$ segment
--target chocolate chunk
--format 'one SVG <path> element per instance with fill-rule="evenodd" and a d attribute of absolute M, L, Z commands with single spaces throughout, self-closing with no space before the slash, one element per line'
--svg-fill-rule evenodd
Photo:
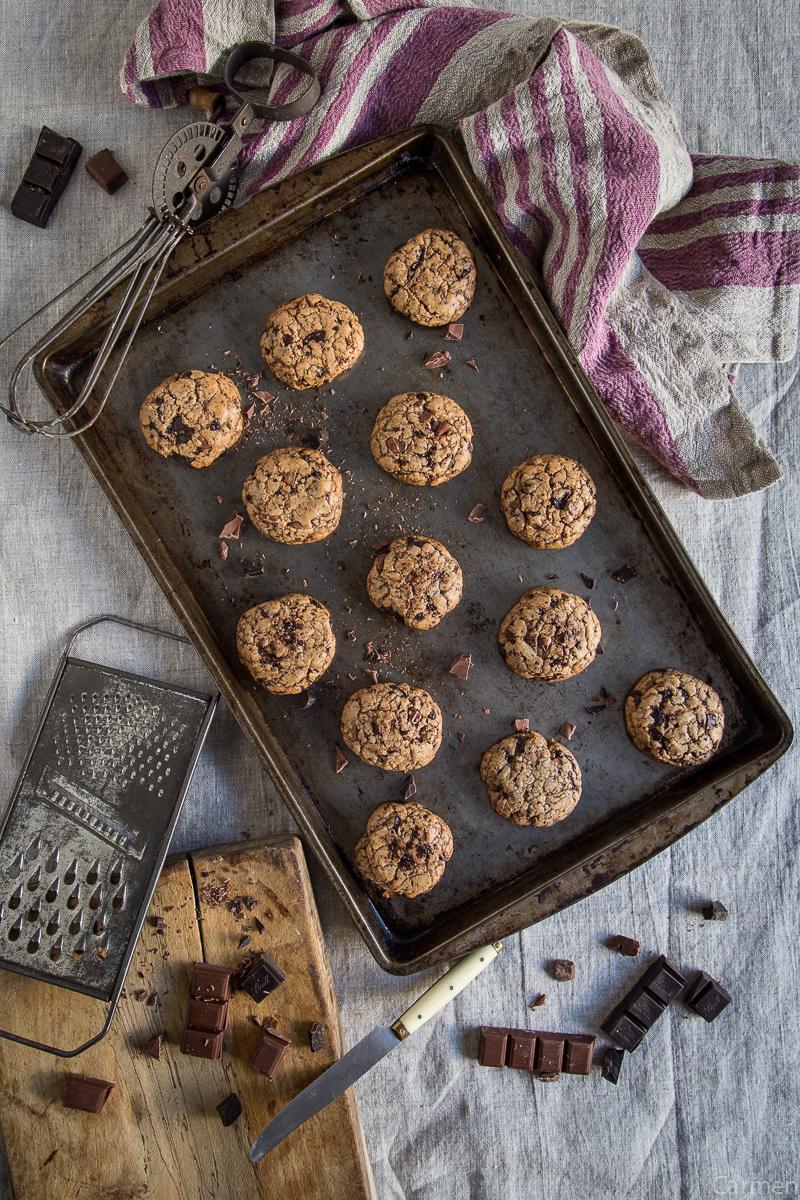
<path fill-rule="evenodd" d="M 551 970 L 553 978 L 560 982 L 570 981 L 575 978 L 576 969 L 573 961 L 561 959 L 555 959 L 551 965 Z"/>
<path fill-rule="evenodd" d="M 472 663 L 472 659 L 470 654 L 460 654 L 454 661 L 449 669 L 449 673 L 462 680 L 467 681 Z"/>
<path fill-rule="evenodd" d="M 443 367 L 450 363 L 452 356 L 449 351 L 435 350 L 425 361 L 424 366 L 430 369 L 438 369 Z"/>
<path fill-rule="evenodd" d="M 605 704 L 598 704 L 596 705 L 586 706 L 584 710 L 588 715 L 598 715 L 604 712 L 606 708 Z"/>
<path fill-rule="evenodd" d="M 531 999 L 528 1005 L 529 1008 L 534 1009 L 543 1006 L 546 1002 L 546 993 L 540 993 Z"/>
<path fill-rule="evenodd" d="M 261 1028 L 259 1036 L 249 1060 L 250 1066 L 255 1070 L 266 1075 L 268 1079 L 272 1080 L 277 1072 L 290 1044 L 290 1040 L 282 1035 L 275 1028 Z"/>
<path fill-rule="evenodd" d="M 335 748 L 335 769 L 337 774 L 341 773 L 348 765 L 348 759 L 343 754 L 338 744 Z"/>
<path fill-rule="evenodd" d="M 90 177 L 108 194 L 115 194 L 128 180 L 128 176 L 109 149 L 105 148 L 97 152 L 86 160 L 85 168 Z"/>
<path fill-rule="evenodd" d="M 309 1047 L 312 1053 L 316 1053 L 323 1049 L 326 1040 L 325 1029 L 324 1025 L 318 1022 L 313 1022 L 309 1027 Z"/>
<path fill-rule="evenodd" d="M 621 955 L 629 957 L 635 957 L 639 954 L 640 948 L 640 942 L 624 935 L 615 935 L 608 940 L 607 944 L 610 949 L 615 950 Z"/>
<path fill-rule="evenodd" d="M 285 975 L 278 965 L 265 954 L 261 953 L 250 959 L 242 970 L 236 975 L 236 985 L 238 989 L 247 993 L 255 1003 L 259 1003 L 285 981 Z"/>
<path fill-rule="evenodd" d="M 619 583 L 624 585 L 637 575 L 635 568 L 627 564 L 625 564 L 610 573 L 612 579 Z"/>
<path fill-rule="evenodd" d="M 601 1070 L 602 1078 L 616 1085 L 620 1074 L 625 1053 L 624 1049 L 613 1047 L 609 1047 L 604 1052 L 601 1064 Z"/>
<path fill-rule="evenodd" d="M 720 901 L 713 901 L 702 906 L 702 914 L 705 920 L 712 921 L 726 921 L 729 914 L 727 909 Z"/>
<path fill-rule="evenodd" d="M 189 1027 L 207 1032 L 221 1032 L 226 1028 L 228 1002 L 220 1002 L 212 1000 L 190 999 L 187 1010 L 185 1025 Z"/>
<path fill-rule="evenodd" d="M 194 999 L 219 1001 L 224 1002 L 229 1000 L 231 995 L 231 982 L 233 971 L 223 966 L 204 963 L 195 963 L 190 984 L 190 997 Z"/>
<path fill-rule="evenodd" d="M 692 1010 L 700 1015 L 708 1022 L 713 1021 L 732 1002 L 732 997 L 724 986 L 704 972 L 699 972 L 693 981 L 685 1002 Z"/>
<path fill-rule="evenodd" d="M 215 1033 L 197 1029 L 187 1028 L 183 1033 L 181 1048 L 182 1052 L 187 1055 L 212 1060 L 221 1059 L 223 1034 L 219 1032 Z"/>
<path fill-rule="evenodd" d="M 225 539 L 238 540 L 241 536 L 244 519 L 240 514 L 235 513 L 231 519 L 225 524 L 218 536 L 221 539 Z"/>
<path fill-rule="evenodd" d="M 472 523 L 482 523 L 485 519 L 488 513 L 488 507 L 482 503 L 476 503 L 467 516 L 467 520 Z"/>
<path fill-rule="evenodd" d="M 157 1033 L 146 1043 L 143 1049 L 144 1053 L 157 1060 L 161 1059 L 162 1050 L 164 1039 L 164 1033 Z"/>
<path fill-rule="evenodd" d="M 113 1083 L 80 1074 L 72 1073 L 67 1076 L 67 1085 L 63 1103 L 65 1107 L 76 1109 L 96 1114 L 101 1111 L 114 1085 Z"/>
<path fill-rule="evenodd" d="M 518 718 L 514 720 L 515 731 L 521 733 L 529 732 L 529 718 Z"/>
<path fill-rule="evenodd" d="M 236 1094 L 232 1093 L 217 1105 L 217 1112 L 219 1113 L 223 1126 L 228 1127 L 234 1124 L 241 1114 L 242 1110 L 242 1105 L 239 1098 Z"/>
<path fill-rule="evenodd" d="M 254 917 L 254 925 L 258 933 L 263 935 L 266 929 L 265 925 L 258 917 Z"/>
<path fill-rule="evenodd" d="M 686 980 L 672 963 L 661 955 L 647 969 L 627 995 L 612 1011 L 601 1027 L 606 1033 L 624 1049 L 631 1050 L 635 1049 L 653 1024 L 684 987 Z"/>
<path fill-rule="evenodd" d="M 594 578 L 587 575 L 582 572 L 581 571 L 580 576 L 585 586 L 590 590 L 595 588 L 596 582 Z"/>
<path fill-rule="evenodd" d="M 11 201 L 11 211 L 16 217 L 40 228 L 45 228 L 73 172 L 82 151 L 81 145 L 73 139 L 58 134 L 44 126 L 41 130 L 34 153 L 23 178 Z"/>
<path fill-rule="evenodd" d="M 417 793 L 417 786 L 413 775 L 410 775 L 407 780 L 403 797 L 405 801 L 409 800 Z"/>
<path fill-rule="evenodd" d="M 571 740 L 578 728 L 571 722 L 564 722 L 559 729 L 559 734 L 567 740 Z"/>

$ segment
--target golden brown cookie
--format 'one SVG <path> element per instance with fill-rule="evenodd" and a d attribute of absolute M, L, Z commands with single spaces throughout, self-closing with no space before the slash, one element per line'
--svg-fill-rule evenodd
<path fill-rule="evenodd" d="M 455 477 L 471 464 L 473 432 L 468 416 L 455 401 L 448 397 L 431 392 L 421 391 L 397 394 L 378 413 L 371 436 L 371 450 L 377 464 L 400 482 L 417 486 L 437 486 Z"/>
<path fill-rule="evenodd" d="M 545 739 L 539 732 L 531 731 L 506 737 L 488 749 L 482 757 L 480 772 L 487 789 L 491 805 L 499 815 L 517 825 L 546 827 L 561 821 L 571 813 L 580 799 L 582 782 L 580 769 L 572 753 L 558 741 Z"/>
<path fill-rule="evenodd" d="M 423 630 L 433 628 L 458 604 L 462 594 L 463 579 L 460 566 L 443 544 L 429 537 L 408 536 L 393 540 L 385 551 L 377 555 L 368 575 L 367 588 L 370 599 L 376 607 L 396 613 L 408 627 Z"/>
<path fill-rule="evenodd" d="M 362 877 L 374 885 L 386 898 L 395 897 L 413 898 L 428 892 L 438 883 L 453 852 L 453 840 L 450 828 L 443 819 L 417 802 L 382 804 L 370 816 L 363 835 L 356 845 L 354 859 L 356 869 Z"/>
<path fill-rule="evenodd" d="M 710 759 L 718 749 L 724 730 L 724 709 L 719 696 L 710 685 L 685 672 L 675 669 L 650 671 L 640 678 L 626 699 L 625 708 L 625 722 L 631 740 L 640 751 L 659 761 L 680 766 L 696 765 Z"/>
<path fill-rule="evenodd" d="M 345 702 L 341 720 L 341 732 L 346 745 L 365 762 L 387 771 L 412 771 L 430 763 L 439 749 L 442 737 L 442 715 L 439 707 L 427 691 L 408 684 L 379 683 L 359 690 Z"/>
<path fill-rule="evenodd" d="M 473 258 L 465 243 L 451 231 L 440 229 L 427 229 L 409 240 L 391 254 L 384 271 L 384 291 L 394 308 L 417 324 L 434 327 L 458 321 L 467 310 L 474 296 L 476 281 L 476 270 Z"/>
<path fill-rule="evenodd" d="M 240 618 L 236 630 L 237 649 L 240 659 L 249 672 L 267 691 L 277 694 L 296 694 L 305 690 L 324 674 L 334 657 L 336 645 L 329 612 L 325 605 L 310 596 L 294 593 L 261 603 L 249 609 Z"/>
<path fill-rule="evenodd" d="M 362 354 L 364 347 L 363 329 L 356 315 L 343 303 L 312 293 L 285 302 L 269 314 L 260 342 L 261 357 L 279 380 L 296 390 L 322 386 L 351 368 Z"/>
<path fill-rule="evenodd" d="M 242 498 L 252 524 L 265 536 L 284 544 L 302 544 L 320 541 L 329 536 L 339 525 L 343 504 L 343 487 L 341 474 L 319 450 L 289 447 L 273 450 L 261 458 L 244 484 Z"/>
<path fill-rule="evenodd" d="M 568 679 L 582 671 L 594 660 L 601 635 L 600 621 L 584 599 L 561 589 L 541 586 L 533 588 L 524 594 L 502 620 L 497 638 L 507 664 L 513 671 L 524 678 L 554 682 Z"/>
<path fill-rule="evenodd" d="M 147 444 L 163 457 L 176 456 L 187 459 L 191 466 L 199 469 L 209 466 L 226 450 L 236 444 L 243 430 L 243 419 L 240 394 L 234 383 L 225 375 L 215 372 L 191 370 L 168 376 L 149 393 L 142 404 L 139 416 L 141 429 Z"/>
<path fill-rule="evenodd" d="M 596 511 L 596 493 L 594 483 L 585 468 L 573 459 L 558 454 L 544 454 L 528 458 L 513 469 L 502 484 L 501 507 L 511 532 L 516 536 L 537 549 L 560 549 L 572 545 L 585 532 Z"/>

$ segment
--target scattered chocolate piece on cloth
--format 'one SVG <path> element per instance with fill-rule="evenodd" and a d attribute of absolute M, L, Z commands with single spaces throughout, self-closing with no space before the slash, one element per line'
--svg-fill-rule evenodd
<path fill-rule="evenodd" d="M 20 184 L 11 200 L 10 208 L 13 215 L 20 219 L 40 228 L 45 228 L 73 172 L 83 148 L 75 139 L 60 135 L 43 125 L 34 152 Z"/>
<path fill-rule="evenodd" d="M 255 1003 L 259 1003 L 285 981 L 286 976 L 279 966 L 265 953 L 261 953 L 247 963 L 244 970 L 236 975 L 236 985 L 238 990 L 246 992 Z"/>
<path fill-rule="evenodd" d="M 289 1039 L 280 1034 L 275 1028 L 261 1028 L 261 1030 L 249 1060 L 250 1066 L 255 1070 L 266 1075 L 268 1079 L 272 1080 L 278 1071 L 291 1043 Z"/>
<path fill-rule="evenodd" d="M 531 999 L 528 1005 L 529 1008 L 534 1009 L 543 1006 L 546 1002 L 546 993 L 539 993 Z"/>
<path fill-rule="evenodd" d="M 326 1041 L 326 1033 L 324 1025 L 318 1022 L 313 1022 L 309 1027 L 309 1047 L 312 1053 L 316 1053 L 323 1049 Z"/>
<path fill-rule="evenodd" d="M 238 1096 L 231 1092 L 227 1097 L 216 1106 L 223 1126 L 228 1127 L 234 1124 L 241 1114 L 242 1110 L 242 1103 Z"/>
<path fill-rule="evenodd" d="M 161 1059 L 164 1037 L 164 1033 L 157 1033 L 145 1043 L 143 1049 L 145 1054 L 157 1060 Z"/>
<path fill-rule="evenodd" d="M 624 1056 L 626 1052 L 623 1048 L 609 1047 L 604 1052 L 601 1062 L 601 1070 L 602 1078 L 613 1084 L 617 1084 L 622 1067 Z"/>
<path fill-rule="evenodd" d="M 128 175 L 115 158 L 111 150 L 106 148 L 97 152 L 88 158 L 85 163 L 85 169 L 87 173 L 107 194 L 112 195 L 122 188 L 128 181 Z"/>
<path fill-rule="evenodd" d="M 542 1076 L 562 1073 L 584 1075 L 590 1075 L 594 1047 L 596 1038 L 589 1035 L 482 1026 L 479 1031 L 479 1061 L 481 1065 L 499 1067 L 506 1066 L 517 1069 L 527 1070 Z"/>
<path fill-rule="evenodd" d="M 635 1049 L 655 1022 L 686 985 L 686 979 L 674 965 L 663 954 L 652 963 L 625 997 L 612 1011 L 603 1023 L 600 1028 L 625 1050 Z"/>
<path fill-rule="evenodd" d="M 215 1033 L 198 1029 L 186 1028 L 183 1033 L 181 1047 L 182 1052 L 187 1055 L 212 1060 L 216 1060 L 221 1057 L 223 1036 L 222 1032 Z"/>
<path fill-rule="evenodd" d="M 610 949 L 615 950 L 620 954 L 627 957 L 636 957 L 640 951 L 640 941 L 623 935 L 615 935 L 608 939 L 607 945 Z"/>
<path fill-rule="evenodd" d="M 228 1001 L 231 996 L 231 990 L 232 970 L 223 966 L 201 962 L 194 964 L 190 987 L 190 996 L 194 999 L 201 999 L 221 1001 Z"/>
<path fill-rule="evenodd" d="M 569 960 L 557 959 L 551 963 L 551 972 L 554 979 L 560 982 L 569 981 L 575 979 L 576 970 L 575 963 Z"/>
<path fill-rule="evenodd" d="M 102 1109 L 115 1084 L 101 1079 L 80 1074 L 72 1073 L 67 1076 L 67 1084 L 63 1102 L 65 1107 L 98 1114 Z"/>
<path fill-rule="evenodd" d="M 702 914 L 705 920 L 710 921 L 722 921 L 727 920 L 729 913 L 727 908 L 719 901 L 715 901 L 702 905 Z"/>
<path fill-rule="evenodd" d="M 700 971 L 694 979 L 685 998 L 686 1005 L 701 1016 L 708 1022 L 714 1021 L 732 1001 L 732 997 L 725 987 L 705 972 Z"/>

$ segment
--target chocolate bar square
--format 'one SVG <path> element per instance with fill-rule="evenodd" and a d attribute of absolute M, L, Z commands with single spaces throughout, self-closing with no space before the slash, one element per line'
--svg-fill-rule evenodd
<path fill-rule="evenodd" d="M 571 1074 L 584 1075 L 589 1075 L 591 1071 L 594 1048 L 596 1039 L 590 1035 L 567 1035 L 565 1045 L 565 1053 L 563 1067 L 564 1072 Z"/>
<path fill-rule="evenodd" d="M 514 1069 L 532 1070 L 536 1038 L 532 1032 L 525 1030 L 511 1030 L 508 1035 L 506 1050 L 506 1065 Z"/>
<path fill-rule="evenodd" d="M 640 991 L 638 995 L 627 1000 L 627 1014 L 649 1029 L 665 1010 L 665 1005 L 645 988 Z"/>
<path fill-rule="evenodd" d="M 64 137 L 43 126 L 32 157 L 23 179 L 12 198 L 10 207 L 13 215 L 40 228 L 45 228 L 71 176 L 82 150 L 80 144 L 72 138 Z"/>
<path fill-rule="evenodd" d="M 546 1074 L 559 1073 L 562 1069 L 565 1045 L 564 1035 L 536 1032 L 536 1050 L 534 1064 L 534 1069 L 537 1073 Z"/>
<path fill-rule="evenodd" d="M 213 1060 L 221 1058 L 223 1037 L 222 1033 L 216 1033 L 188 1028 L 184 1030 L 181 1047 L 182 1052 L 187 1055 Z"/>
<path fill-rule="evenodd" d="M 667 1006 L 676 998 L 685 986 L 686 980 L 674 965 L 664 956 L 660 956 L 647 972 L 640 982 L 640 986 L 646 987 L 649 992 Z"/>
<path fill-rule="evenodd" d="M 35 150 L 35 154 L 44 158 L 62 167 L 66 166 L 74 156 L 75 148 L 78 144 L 74 139 L 57 133 L 44 125 L 40 132 Z"/>
<path fill-rule="evenodd" d="M 192 999 L 212 1000 L 225 1002 L 230 999 L 232 990 L 231 985 L 232 971 L 224 966 L 204 963 L 195 963 L 190 984 L 190 995 Z"/>
<path fill-rule="evenodd" d="M 23 177 L 24 183 L 48 193 L 54 192 L 61 178 L 61 170 L 58 165 L 34 154 Z"/>
<path fill-rule="evenodd" d="M 79 1074 L 72 1073 L 67 1076 L 67 1086 L 63 1102 L 65 1107 L 76 1109 L 97 1114 L 101 1111 L 114 1085 L 104 1080 Z"/>
<path fill-rule="evenodd" d="M 105 148 L 97 152 L 86 160 L 85 167 L 87 174 L 108 194 L 113 194 L 121 188 L 128 180 L 128 176 L 109 149 Z"/>
<path fill-rule="evenodd" d="M 220 1032 L 225 1029 L 227 1018 L 228 1002 L 221 1002 L 206 1000 L 190 999 L 187 1010 L 185 1026 L 209 1032 Z"/>
<path fill-rule="evenodd" d="M 285 975 L 280 968 L 266 954 L 261 953 L 245 966 L 244 970 L 239 973 L 236 980 L 238 988 L 246 992 L 254 1002 L 259 1003 L 285 981 Z"/>
<path fill-rule="evenodd" d="M 601 1027 L 606 1033 L 622 1047 L 627 1050 L 633 1050 L 638 1046 L 648 1031 L 648 1027 L 641 1024 L 626 1013 L 624 1003 L 614 1010 Z"/>
<path fill-rule="evenodd" d="M 506 1052 L 509 1030 L 505 1028 L 487 1027 L 480 1027 L 479 1050 L 478 1058 L 481 1065 L 495 1067 L 504 1067 L 506 1060 Z"/>
<path fill-rule="evenodd" d="M 689 994 L 686 999 L 686 1003 L 692 1010 L 700 1015 L 708 1022 L 713 1021 L 732 1002 L 732 998 L 726 988 L 705 972 L 700 972 L 694 980 Z"/>
<path fill-rule="evenodd" d="M 275 1028 L 262 1028 L 250 1058 L 250 1066 L 255 1070 L 266 1075 L 268 1079 L 272 1080 L 277 1072 L 289 1048 L 290 1040 L 282 1035 Z"/>

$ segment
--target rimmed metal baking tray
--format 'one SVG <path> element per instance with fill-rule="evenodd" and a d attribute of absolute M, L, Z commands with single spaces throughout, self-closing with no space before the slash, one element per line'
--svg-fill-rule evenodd
<path fill-rule="evenodd" d="M 76 443 L 208 666 L 380 965 L 397 974 L 418 970 L 542 919 L 629 871 L 700 823 L 773 763 L 792 741 L 789 721 L 722 616 L 575 359 L 528 271 L 517 257 L 452 137 L 428 127 L 406 132 L 347 153 L 261 194 L 179 247 L 103 418 Z M 258 341 L 265 315 L 276 303 L 311 290 L 342 300 L 360 313 L 367 345 L 359 365 L 322 392 L 290 393 L 265 373 L 260 386 L 280 396 L 265 417 L 258 402 L 239 446 L 202 472 L 156 456 L 145 446 L 136 420 L 141 399 L 165 374 L 194 367 L 259 373 Z M 456 851 L 438 888 L 414 902 L 384 901 L 365 889 L 351 868 L 353 847 L 375 805 L 404 796 L 405 778 L 380 772 L 353 759 L 337 775 L 334 758 L 342 703 L 370 671 L 427 687 L 443 707 L 446 736 L 437 758 L 416 776 L 417 798 L 446 817 L 453 829 Z M 217 535 L 240 504 L 242 481 L 267 448 L 317 440 L 322 429 L 326 453 L 345 472 L 346 502 L 341 526 L 328 541 L 305 547 L 276 546 L 248 526 L 223 560 Z M 252 683 L 236 659 L 235 628 L 240 612 L 261 599 L 305 589 L 330 605 L 338 640 L 336 661 L 309 708 L 299 699 L 271 697 Z M 493 814 L 476 770 L 482 753 L 521 717 L 550 737 L 568 720 L 578 727 L 571 744 L 584 772 L 584 797 L 570 818 L 548 830 L 518 829 Z M 649 760 L 630 746 L 621 716 L 625 693 L 645 669 L 675 665 L 711 681 L 723 697 L 728 721 L 720 754 L 696 770 L 677 770 Z M 369 434 L 377 409 L 395 392 L 427 388 L 445 392 L 466 408 L 475 429 L 474 464 L 457 479 L 437 489 L 404 488 L 378 469 L 369 453 Z M 579 677 L 558 686 L 522 681 L 504 667 L 496 646 L 497 622 L 527 586 L 556 579 L 561 587 L 589 597 L 601 620 L 603 654 Z M 446 226 L 464 236 L 476 255 L 479 282 L 461 342 L 444 342 L 441 331 L 416 328 L 390 309 L 382 290 L 382 267 L 394 246 L 427 226 Z M 560 451 L 586 463 L 598 487 L 598 515 L 578 544 L 560 552 L 536 552 L 509 534 L 498 508 L 499 485 L 517 460 L 539 451 Z M 465 579 L 463 602 L 436 630 L 416 634 L 371 607 L 364 588 L 373 543 L 409 531 L 443 539 L 461 562 Z M 36 368 L 38 382 L 58 411 L 70 404 L 116 300 L 114 296 L 74 325 Z M 460 653 L 471 653 L 474 667 L 466 684 L 447 672 Z M 450 349 L 453 361 L 440 371 L 423 365 L 434 349 Z M 466 520 L 477 503 L 489 506 L 484 523 Z M 615 701 L 589 714 L 601 687 Z M 623 585 L 612 577 L 624 565 L 637 573 Z"/>

